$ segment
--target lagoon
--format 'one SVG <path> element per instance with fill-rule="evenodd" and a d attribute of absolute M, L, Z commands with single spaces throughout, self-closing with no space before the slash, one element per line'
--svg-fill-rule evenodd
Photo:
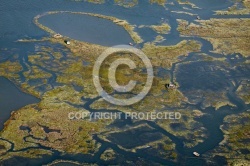
<path fill-rule="evenodd" d="M 55 14 L 51 14 L 44 16 L 39 19 L 39 22 L 45 26 L 62 35 L 77 40 L 101 45 L 106 46 L 110 46 L 122 44 L 127 44 L 132 41 L 130 36 L 124 28 L 113 23 L 112 21 L 101 18 L 96 17 L 87 15 L 68 13 L 59 13 Z"/>

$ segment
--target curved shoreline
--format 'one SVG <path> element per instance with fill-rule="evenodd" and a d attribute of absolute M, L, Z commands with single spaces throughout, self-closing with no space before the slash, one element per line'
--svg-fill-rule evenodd
<path fill-rule="evenodd" d="M 51 162 L 45 165 L 47 166 L 51 166 L 62 163 L 68 163 L 77 165 L 81 165 L 84 163 L 80 163 L 76 161 L 66 160 L 55 160 Z"/>
<path fill-rule="evenodd" d="M 79 12 L 65 11 L 52 11 L 48 12 L 35 16 L 33 21 L 36 26 L 37 24 L 37 26 L 45 31 L 49 32 L 52 35 L 56 35 L 57 33 L 51 29 L 49 27 L 45 26 L 39 22 L 39 19 L 43 17 L 44 16 L 61 13 L 78 14 L 91 16 L 108 20 L 112 21 L 115 24 L 119 26 L 121 26 L 125 29 L 136 44 L 142 43 L 143 41 L 143 39 L 139 36 L 137 32 L 134 31 L 134 26 L 130 25 L 126 20 L 119 19 L 115 17 L 111 16 L 107 16 L 99 14 L 83 12 Z M 67 37 L 66 35 L 65 37 Z"/>

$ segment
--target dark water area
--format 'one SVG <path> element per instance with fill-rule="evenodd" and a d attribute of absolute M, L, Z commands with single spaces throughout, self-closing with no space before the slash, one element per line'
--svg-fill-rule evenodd
<path fill-rule="evenodd" d="M 180 88 L 182 91 L 189 90 L 204 90 L 202 91 L 210 90 L 214 91 L 225 90 L 229 86 L 228 83 L 230 81 L 227 77 L 227 73 L 220 67 L 220 65 L 224 65 L 220 62 L 216 62 L 212 61 L 214 62 L 195 62 L 184 65 L 180 65 L 178 68 L 176 76 L 177 77 L 177 81 L 181 84 Z"/>
<path fill-rule="evenodd" d="M 11 112 L 19 109 L 29 104 L 38 103 L 40 100 L 28 94 L 24 93 L 19 89 L 10 81 L 7 79 L 3 77 L 0 77 L 0 120 L 0 130 L 2 130 L 4 126 L 2 124 L 10 118 L 10 114 Z"/>
<path fill-rule="evenodd" d="M 129 130 L 124 132 L 118 133 L 113 133 L 108 136 L 108 139 L 113 143 L 120 145 L 125 148 L 130 149 L 137 146 L 142 146 L 147 144 L 147 143 L 161 139 L 163 136 L 161 133 L 151 129 L 147 127 L 137 127 L 139 128 Z"/>

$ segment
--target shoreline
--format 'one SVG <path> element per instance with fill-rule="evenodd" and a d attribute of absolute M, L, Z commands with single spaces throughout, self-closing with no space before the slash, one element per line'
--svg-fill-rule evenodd
<path fill-rule="evenodd" d="M 45 16 L 55 14 L 62 13 L 77 14 L 86 15 L 90 16 L 104 19 L 112 21 L 115 24 L 119 26 L 122 26 L 128 33 L 132 39 L 136 44 L 142 43 L 143 41 L 143 39 L 139 36 L 137 32 L 134 31 L 134 29 L 135 27 L 131 25 L 125 20 L 119 19 L 115 17 L 92 13 L 82 12 L 63 11 L 62 11 L 51 11 L 35 16 L 33 20 L 34 24 L 38 26 L 41 29 L 53 35 L 57 34 L 57 33 L 48 27 L 45 26 L 39 22 L 39 19 Z M 71 37 L 63 36 L 64 37 L 70 38 Z M 85 41 L 80 41 L 83 42 Z M 93 44 L 95 44 L 94 42 Z"/>

